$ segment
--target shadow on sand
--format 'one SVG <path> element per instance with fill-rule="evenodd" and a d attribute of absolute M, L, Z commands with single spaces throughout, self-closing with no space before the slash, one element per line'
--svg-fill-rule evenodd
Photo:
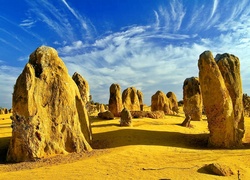
<path fill-rule="evenodd" d="M 93 138 L 94 140 L 92 144 L 93 148 L 98 149 L 112 148 L 124 146 L 135 145 L 150 145 L 167 146 L 184 148 L 197 149 L 206 149 L 207 147 L 208 134 L 185 134 L 177 132 L 157 131 L 144 130 L 132 129 L 127 129 L 129 128 L 123 129 L 121 128 L 120 130 L 110 131 L 101 133 L 93 134 Z"/>
<path fill-rule="evenodd" d="M 222 150 L 218 148 L 212 148 L 207 146 L 209 134 L 187 134 L 178 132 L 160 131 L 155 131 L 123 128 L 125 129 L 121 129 L 113 131 L 99 133 L 93 134 L 93 140 L 92 147 L 95 149 L 104 149 L 113 148 L 132 145 L 146 145 L 165 146 L 183 148 L 191 149 L 210 150 Z M 244 146 L 241 148 L 231 149 L 229 150 L 246 149 L 250 149 L 250 143 L 244 143 Z"/>
<path fill-rule="evenodd" d="M 6 157 L 8 149 L 9 144 L 11 137 L 3 137 L 1 138 L 0 139 L 0 164 L 5 163 L 6 159 Z"/>

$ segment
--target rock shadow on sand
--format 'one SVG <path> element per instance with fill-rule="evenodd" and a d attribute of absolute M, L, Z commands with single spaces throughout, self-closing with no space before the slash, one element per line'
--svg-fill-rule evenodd
<path fill-rule="evenodd" d="M 127 129 L 123 129 L 112 131 L 93 134 L 93 140 L 92 147 L 95 149 L 100 149 L 113 148 L 125 146 L 136 145 L 146 145 L 165 146 L 178 147 L 182 148 L 195 149 L 207 149 L 208 134 L 186 134 L 178 132 L 160 131 L 141 130 L 137 129 L 131 129 L 125 128 Z"/>

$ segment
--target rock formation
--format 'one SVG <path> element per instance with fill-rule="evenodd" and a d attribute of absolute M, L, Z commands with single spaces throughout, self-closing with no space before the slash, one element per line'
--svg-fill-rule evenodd
<path fill-rule="evenodd" d="M 147 118 L 160 119 L 166 118 L 165 117 L 165 115 L 163 111 L 130 111 L 131 114 L 133 118 L 145 118 L 143 117 Z"/>
<path fill-rule="evenodd" d="M 130 88 L 125 89 L 122 94 L 122 102 L 124 107 L 130 111 L 140 111 L 140 104 L 139 99 L 138 97 L 136 88 L 132 87 L 128 87 Z"/>
<path fill-rule="evenodd" d="M 171 103 L 169 99 L 167 98 L 166 94 L 161 91 L 157 91 L 151 98 L 151 111 L 164 111 L 165 114 L 173 114 L 173 112 L 172 112 L 170 103 Z"/>
<path fill-rule="evenodd" d="M 114 119 L 114 115 L 109 111 L 104 111 L 106 112 L 102 112 L 98 113 L 98 117 L 102 119 L 109 120 Z"/>
<path fill-rule="evenodd" d="M 10 113 L 8 109 L 6 108 L 1 108 L 0 110 L 0 114 L 6 114 Z"/>
<path fill-rule="evenodd" d="M 199 72 L 199 77 L 204 106 L 208 121 L 208 127 L 210 132 L 209 141 L 209 145 L 217 147 L 229 148 L 241 146 L 242 134 L 238 128 L 235 121 L 234 108 L 232 100 L 226 84 L 229 83 L 226 79 L 224 80 L 220 70 L 211 52 L 210 51 L 206 51 L 201 54 L 198 62 Z"/>
<path fill-rule="evenodd" d="M 104 104 L 99 104 L 99 112 L 105 112 L 106 110 Z"/>
<path fill-rule="evenodd" d="M 245 117 L 249 117 L 250 115 L 250 98 L 247 94 L 243 94 L 243 101 L 244 111 L 244 115 Z"/>
<path fill-rule="evenodd" d="M 139 101 L 140 107 L 140 111 L 143 111 L 143 93 L 139 90 L 137 90 L 137 94 Z"/>
<path fill-rule="evenodd" d="M 115 117 L 119 117 L 120 115 L 120 113 L 122 109 L 122 102 L 121 93 L 121 89 L 119 85 L 120 84 L 113 84 L 110 86 L 110 90 L 109 107 L 109 112 L 110 110 Z"/>
<path fill-rule="evenodd" d="M 228 166 L 222 164 L 216 163 L 211 163 L 213 164 L 208 164 L 203 167 L 207 173 L 208 172 L 210 174 L 221 176 L 229 176 L 234 175 L 234 173 L 232 169 Z"/>
<path fill-rule="evenodd" d="M 168 92 L 166 95 L 169 100 L 170 100 L 171 104 L 171 109 L 174 113 L 178 114 L 178 101 L 176 96 L 175 93 L 171 92 Z"/>
<path fill-rule="evenodd" d="M 192 121 L 198 121 L 202 120 L 202 98 L 199 80 L 197 77 L 192 77 L 190 78 L 185 79 L 183 86 L 183 101 L 184 105 L 183 110 L 187 119 L 190 115 Z"/>
<path fill-rule="evenodd" d="M 90 151 L 91 148 L 88 142 L 92 140 L 91 130 L 86 110 L 77 86 L 69 75 L 66 67 L 63 62 L 59 57 L 55 49 L 45 46 L 41 46 L 30 55 L 30 58 L 23 71 L 18 78 L 14 87 L 12 103 L 13 110 L 12 123 L 12 136 L 7 155 L 7 161 L 14 162 L 31 161 L 48 156 L 58 154 L 66 154 L 72 152 Z"/>
<path fill-rule="evenodd" d="M 215 59 L 223 77 L 225 82 L 225 84 L 229 92 L 233 104 L 235 123 L 236 128 L 239 132 L 239 135 L 243 136 L 245 130 L 244 125 L 244 112 L 243 99 L 242 84 L 240 72 L 240 62 L 238 58 L 238 57 L 227 53 L 220 55 L 221 54 L 216 55 Z"/>
<path fill-rule="evenodd" d="M 124 108 L 121 113 L 120 124 L 120 126 L 132 126 L 132 116 L 129 110 L 125 108 Z"/>
<path fill-rule="evenodd" d="M 72 77 L 72 78 L 75 82 L 78 87 L 80 93 L 83 101 L 86 104 L 88 101 L 89 103 L 90 91 L 88 83 L 79 73 L 75 72 Z"/>

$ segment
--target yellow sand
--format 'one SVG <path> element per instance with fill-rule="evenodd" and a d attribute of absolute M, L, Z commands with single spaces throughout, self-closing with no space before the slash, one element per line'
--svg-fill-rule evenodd
<path fill-rule="evenodd" d="M 0 152 L 1 156 L 0 173 L 0 179 L 61 179 L 157 179 L 232 179 L 236 180 L 239 178 L 242 180 L 250 179 L 250 118 L 245 118 L 246 130 L 247 132 L 244 141 L 246 144 L 245 148 L 233 150 L 221 149 L 209 149 L 205 147 L 208 130 L 206 121 L 196 122 L 191 122 L 193 128 L 186 128 L 179 125 L 184 119 L 182 112 L 179 116 L 166 116 L 165 119 L 151 119 L 147 118 L 139 119 L 133 119 L 133 127 L 119 127 L 119 119 L 111 120 L 101 120 L 92 117 L 93 136 L 94 140 L 93 145 L 94 150 L 90 153 L 62 155 L 44 159 L 37 162 L 28 162 L 13 164 L 5 164 L 3 161 L 11 132 L 9 115 L 0 115 Z M 210 163 L 219 163 L 230 166 L 236 174 L 229 177 L 222 177 L 208 174 L 200 167 Z"/>

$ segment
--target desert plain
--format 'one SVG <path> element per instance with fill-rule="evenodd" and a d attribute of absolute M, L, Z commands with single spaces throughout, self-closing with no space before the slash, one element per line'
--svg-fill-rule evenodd
<path fill-rule="evenodd" d="M 178 115 L 167 115 L 162 119 L 138 118 L 133 119 L 133 127 L 119 127 L 119 117 L 112 120 L 103 120 L 94 115 L 90 116 L 90 121 L 92 126 L 93 136 L 92 151 L 87 153 L 73 153 L 66 155 L 59 155 L 38 160 L 34 162 L 24 162 L 11 164 L 5 162 L 6 154 L 11 134 L 11 114 L 0 115 L 0 179 L 64 179 L 165 179 L 224 179 L 245 180 L 250 179 L 250 118 L 246 116 L 245 121 L 246 134 L 243 140 L 244 147 L 237 149 L 215 149 L 207 147 L 207 140 L 209 132 L 205 115 L 202 121 L 192 121 L 190 128 L 180 126 L 185 117 L 181 107 Z M 209 174 L 203 167 L 205 164 L 217 163 L 228 166 L 233 170 L 234 174 L 226 177 Z"/>

